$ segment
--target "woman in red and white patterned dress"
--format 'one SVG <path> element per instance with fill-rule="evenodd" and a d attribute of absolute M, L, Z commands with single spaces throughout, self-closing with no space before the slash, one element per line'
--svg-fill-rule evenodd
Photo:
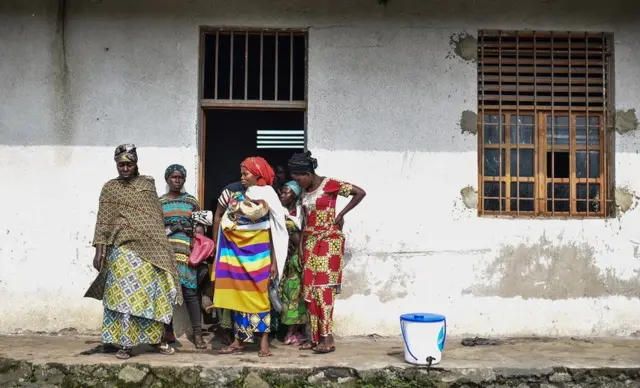
<path fill-rule="evenodd" d="M 318 353 L 330 353 L 336 349 L 332 333 L 333 327 L 333 312 L 336 295 L 340 290 L 342 279 L 343 259 L 345 238 L 342 230 L 345 215 L 362 201 L 366 194 L 364 190 L 352 184 L 316 175 L 317 160 L 308 152 L 293 155 L 288 164 L 291 175 L 305 191 L 302 195 L 302 206 L 305 214 L 301 246 L 303 269 L 303 296 L 308 304 L 309 323 L 311 342 L 302 346 L 301 349 L 310 349 Z M 336 215 L 337 196 L 352 197 L 350 201 L 342 211 Z"/>

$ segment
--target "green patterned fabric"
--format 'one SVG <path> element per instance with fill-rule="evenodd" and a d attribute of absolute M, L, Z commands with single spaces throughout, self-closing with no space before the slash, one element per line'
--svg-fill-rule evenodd
<path fill-rule="evenodd" d="M 284 267 L 283 276 L 280 286 L 279 291 L 283 304 L 284 310 L 280 317 L 281 324 L 289 325 L 301 325 L 306 323 L 307 311 L 304 299 L 302 296 L 302 274 L 303 270 L 298 252 L 299 248 L 290 241 L 289 245 L 288 254 Z M 287 220 L 286 225 L 290 234 L 299 232 L 299 230 L 291 220 Z"/>
<path fill-rule="evenodd" d="M 107 258 L 105 267 L 106 281 L 103 301 L 104 313 L 102 332 L 103 343 L 112 343 L 128 348 L 141 344 L 159 344 L 163 333 L 164 325 L 171 322 L 173 309 L 177 296 L 177 288 L 173 279 L 170 274 L 141 259 L 136 253 L 124 247 L 112 247 Z"/>

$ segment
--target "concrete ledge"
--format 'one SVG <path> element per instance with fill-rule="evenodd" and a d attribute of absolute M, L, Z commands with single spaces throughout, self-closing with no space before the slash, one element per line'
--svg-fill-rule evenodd
<path fill-rule="evenodd" d="M 159 388 L 208 387 L 237 387 L 258 388 L 281 387 L 377 387 L 398 388 L 421 387 L 516 387 L 520 388 L 609 387 L 640 387 L 640 343 L 636 340 L 552 340 L 520 339 L 510 340 L 499 346 L 461 347 L 455 339 L 448 340 L 444 363 L 429 369 L 412 367 L 402 361 L 402 350 L 397 339 L 343 339 L 337 352 L 327 355 L 315 355 L 280 345 L 274 346 L 274 357 L 259 359 L 250 347 L 244 355 L 232 356 L 213 355 L 212 351 L 196 352 L 185 339 L 174 357 L 143 352 L 126 362 L 119 361 L 112 355 L 103 354 L 83 355 L 79 353 L 95 347 L 97 339 L 93 337 L 33 337 L 0 337 L 0 387 L 59 387 L 64 388 L 87 387 L 155 387 Z"/>

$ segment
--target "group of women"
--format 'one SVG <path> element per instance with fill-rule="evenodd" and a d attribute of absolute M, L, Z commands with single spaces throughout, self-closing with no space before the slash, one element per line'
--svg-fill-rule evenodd
<path fill-rule="evenodd" d="M 301 350 L 328 353 L 335 350 L 333 335 L 333 310 L 336 296 L 341 290 L 344 246 L 343 217 L 365 197 L 365 192 L 357 186 L 316 175 L 317 161 L 308 152 L 293 155 L 288 166 L 293 180 L 284 184 L 277 194 L 273 186 L 276 173 L 262 157 L 249 157 L 240 165 L 241 185 L 229 185 L 221 194 L 213 223 L 213 236 L 216 246 L 210 276 L 214 286 L 213 303 L 222 322 L 232 329 L 233 341 L 220 350 L 219 354 L 238 354 L 244 352 L 245 344 L 259 338 L 259 357 L 271 356 L 269 340 L 274 285 L 279 285 L 277 292 L 283 306 L 281 322 L 288 326 L 285 345 L 300 345 Z M 192 324 L 195 344 L 198 349 L 207 348 L 202 335 L 200 306 L 197 295 L 198 271 L 188 263 L 194 233 L 205 233 L 204 226 L 193 223 L 191 215 L 200 210 L 199 202 L 183 189 L 188 172 L 180 165 L 169 166 L 164 174 L 169 190 L 158 200 L 153 179 L 139 174 L 137 153 L 134 145 L 124 143 L 115 150 L 118 178 L 106 182 L 101 193 L 94 242 L 95 250 L 94 267 L 100 272 L 85 296 L 103 300 L 104 311 L 102 338 L 103 344 L 117 346 L 117 358 L 131 358 L 133 346 L 150 344 L 161 353 L 169 355 L 176 351 L 169 344 L 176 340 L 172 327 L 173 307 L 184 300 Z M 337 196 L 352 197 L 342 212 L 336 213 Z"/>

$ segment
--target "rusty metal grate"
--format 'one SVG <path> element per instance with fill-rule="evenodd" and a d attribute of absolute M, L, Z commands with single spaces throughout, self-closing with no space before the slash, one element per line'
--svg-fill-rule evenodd
<path fill-rule="evenodd" d="M 612 60 L 612 36 L 604 33 L 560 33 L 481 31 L 478 40 L 479 213 L 487 215 L 585 217 L 603 217 L 609 213 L 611 193 L 608 180 L 612 175 L 611 153 L 612 135 L 606 129 L 611 119 L 610 85 L 609 72 Z"/>
<path fill-rule="evenodd" d="M 295 30 L 218 29 L 204 33 L 204 63 L 203 76 L 204 84 L 201 105 L 206 107 L 305 108 L 306 106 L 306 70 L 307 36 L 305 31 Z"/>
<path fill-rule="evenodd" d="M 601 34 L 568 34 L 554 33 L 541 35 L 530 33 L 495 33 L 481 32 L 479 39 L 479 50 L 481 65 L 479 69 L 479 100 L 486 109 L 506 108 L 520 106 L 520 108 L 561 107 L 589 108 L 592 110 L 603 109 L 606 96 L 603 74 L 606 67 L 607 38 Z"/>

